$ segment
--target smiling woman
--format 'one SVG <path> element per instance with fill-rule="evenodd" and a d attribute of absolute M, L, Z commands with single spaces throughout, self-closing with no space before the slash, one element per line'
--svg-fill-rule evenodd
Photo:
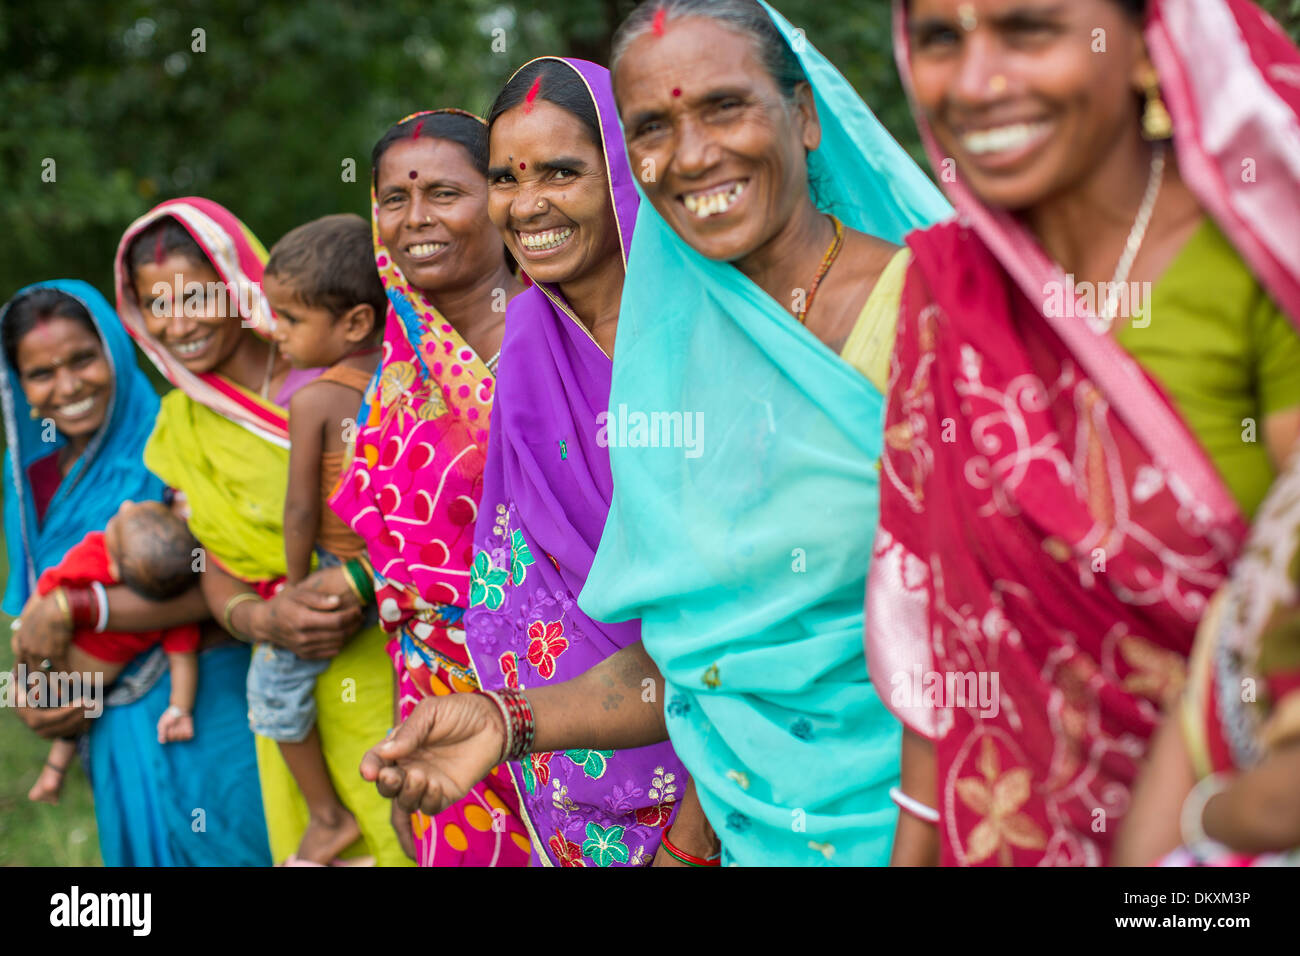
<path fill-rule="evenodd" d="M 894 706 L 904 723 L 903 788 L 919 811 L 901 818 L 895 860 L 965 865 L 1101 865 L 1108 862 L 1150 734 L 1183 683 L 1197 620 L 1236 558 L 1249 522 L 1300 430 L 1300 249 L 1294 239 L 1300 196 L 1293 160 L 1297 146 L 1296 50 L 1253 4 L 1239 0 L 1070 0 L 910 0 L 897 21 L 896 52 L 933 165 L 956 170 L 944 183 L 965 221 L 918 232 L 894 358 L 898 379 L 887 409 L 879 547 L 870 573 L 868 655 L 882 694 L 895 674 L 1002 673 L 1000 713 L 991 717 L 975 707 Z M 1111 290 L 1132 280 L 1151 289 L 1146 308 L 1117 312 L 1109 295 L 1062 310 L 1051 307 L 1048 289 L 1086 285 Z M 1150 815 L 1152 855 L 1176 843 L 1176 812 Z M 1242 171 L 1246 156 L 1275 173 L 1255 179 Z"/>
<path fill-rule="evenodd" d="M 887 861 L 895 814 L 888 792 L 897 779 L 897 727 L 870 686 L 861 646 L 862 600 L 874 533 L 882 392 L 905 260 L 895 245 L 906 231 L 947 213 L 946 204 L 833 67 L 776 12 L 750 0 L 665 0 L 638 6 L 615 36 L 613 82 L 631 165 L 652 208 L 642 208 L 628 263 L 610 405 L 702 412 L 707 440 L 692 458 L 679 449 L 616 447 L 611 452 L 614 499 L 579 605 L 599 621 L 641 620 L 642 641 L 663 676 L 667 730 L 722 845 L 723 861 L 747 865 L 879 864 Z"/>
<path fill-rule="evenodd" d="M 475 690 L 478 685 L 466 650 L 462 616 L 469 599 L 473 531 L 481 489 L 497 358 L 507 302 L 523 288 L 508 268 L 500 237 L 487 216 L 487 129 L 482 119 L 456 109 L 421 112 L 400 121 L 380 139 L 373 152 L 372 207 L 375 262 L 389 301 L 380 371 L 366 395 L 357 419 L 360 427 L 330 506 L 365 540 L 371 567 L 367 582 L 378 607 L 398 681 L 398 702 L 393 724 L 406 720 L 422 699 Z M 458 802 L 434 814 L 405 814 L 394 803 L 392 822 L 409 854 L 422 866 L 513 866 L 527 863 L 529 840 L 518 818 L 518 800 L 505 768 L 488 766 Z"/>

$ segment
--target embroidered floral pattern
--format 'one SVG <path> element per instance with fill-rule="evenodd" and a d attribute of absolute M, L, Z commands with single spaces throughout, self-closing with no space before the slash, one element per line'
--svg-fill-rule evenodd
<path fill-rule="evenodd" d="M 546 787 L 551 777 L 550 762 L 555 753 L 549 753 L 531 754 L 525 761 L 521 762 L 521 769 L 526 791 L 530 794 L 535 793 L 538 787 Z"/>
<path fill-rule="evenodd" d="M 549 622 L 535 621 L 529 625 L 528 634 L 530 641 L 526 659 L 535 667 L 542 678 L 548 680 L 554 676 L 556 668 L 556 660 L 569 646 L 569 641 L 564 635 L 564 628 L 561 619 Z"/>
<path fill-rule="evenodd" d="M 582 859 L 583 851 L 580 845 L 566 839 L 557 828 L 556 834 L 549 839 L 548 844 L 557 861 L 561 867 L 586 867 L 586 862 Z"/>
<path fill-rule="evenodd" d="M 534 563 L 534 559 L 521 531 L 517 529 L 512 532 L 511 539 L 511 583 L 515 586 L 521 585 L 524 581 L 526 574 L 526 568 Z"/>
<path fill-rule="evenodd" d="M 507 652 L 500 655 L 498 662 L 507 687 L 519 689 L 520 685 L 518 673 L 518 661 L 514 652 Z"/>
<path fill-rule="evenodd" d="M 1046 836 L 1029 817 L 1018 812 L 1031 796 L 1031 774 L 1028 768 L 1016 767 L 1002 774 L 996 746 L 991 737 L 984 737 L 977 766 L 983 778 L 969 777 L 958 779 L 955 786 L 956 793 L 965 805 L 984 818 L 969 833 L 967 848 L 968 863 L 978 863 L 997 853 L 1000 865 L 1012 865 L 1012 847 L 1034 850 L 1042 849 L 1046 844 Z"/>
<path fill-rule="evenodd" d="M 499 568 L 494 568 L 491 559 L 485 551 L 479 551 L 476 555 L 470 571 L 471 586 L 470 597 L 470 608 L 482 604 L 490 610 L 498 610 L 504 601 L 504 585 L 507 579 L 507 570 Z"/>
<path fill-rule="evenodd" d="M 614 750 L 602 750 L 581 749 L 565 751 L 565 756 L 576 765 L 582 768 L 587 776 L 593 779 L 600 779 L 606 771 L 607 765 L 607 759 L 613 756 Z"/>
<path fill-rule="evenodd" d="M 586 839 L 581 846 L 582 856 L 591 858 L 598 867 L 607 867 L 616 862 L 627 862 L 630 855 L 629 849 L 623 841 L 624 827 L 615 825 L 604 829 L 594 822 L 589 822 L 586 828 Z"/>

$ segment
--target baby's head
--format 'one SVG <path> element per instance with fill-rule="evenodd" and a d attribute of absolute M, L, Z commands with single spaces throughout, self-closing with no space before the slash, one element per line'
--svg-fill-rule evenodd
<path fill-rule="evenodd" d="M 128 502 L 123 503 L 105 529 L 105 540 L 113 576 L 135 592 L 152 600 L 163 601 L 181 594 L 195 583 L 197 576 L 194 566 L 195 551 L 200 546 L 186 526 L 161 502 Z"/>
<path fill-rule="evenodd" d="M 291 230 L 273 248 L 263 274 L 262 288 L 277 318 L 274 337 L 280 349 L 296 368 L 312 368 L 335 365 L 347 355 L 375 341 L 384 321 L 388 302 L 376 268 L 370 225 L 354 214 L 325 216 Z"/>

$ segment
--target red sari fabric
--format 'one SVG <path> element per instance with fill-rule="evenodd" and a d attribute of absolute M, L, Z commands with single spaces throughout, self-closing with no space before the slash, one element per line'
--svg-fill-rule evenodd
<path fill-rule="evenodd" d="M 873 680 L 900 718 L 936 743 L 941 862 L 946 865 L 1103 865 L 1129 802 L 1129 790 L 1162 708 L 1180 691 L 1197 621 L 1238 549 L 1244 530 L 1239 519 L 1218 521 L 1170 468 L 1158 464 L 977 235 L 956 222 L 908 238 L 915 257 L 905 288 L 891 373 L 881 488 L 881 520 L 869 586 L 868 626 Z M 969 690 L 981 682 L 995 691 L 982 705 Z M 1169 404 L 1146 377 L 1150 401 Z"/>

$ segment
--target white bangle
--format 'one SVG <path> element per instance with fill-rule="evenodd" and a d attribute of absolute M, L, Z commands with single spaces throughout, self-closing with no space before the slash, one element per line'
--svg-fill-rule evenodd
<path fill-rule="evenodd" d="M 939 812 L 932 808 L 909 796 L 896 786 L 889 790 L 889 796 L 901 809 L 926 822 L 933 824 L 937 824 L 939 820 Z"/>
<path fill-rule="evenodd" d="M 1190 847 L 1210 840 L 1203 830 L 1203 818 L 1205 807 L 1212 798 L 1226 789 L 1233 779 L 1225 774 L 1213 773 L 1200 780 L 1191 790 L 1184 801 L 1180 817 L 1180 831 L 1184 846 Z"/>
<path fill-rule="evenodd" d="M 96 599 L 98 610 L 98 620 L 93 629 L 95 633 L 101 633 L 105 631 L 108 625 L 109 611 L 106 590 L 103 584 L 97 581 L 90 582 L 90 588 Z"/>
<path fill-rule="evenodd" d="M 170 705 L 164 713 L 164 716 L 179 717 L 189 716 L 191 712 L 174 705 Z"/>

